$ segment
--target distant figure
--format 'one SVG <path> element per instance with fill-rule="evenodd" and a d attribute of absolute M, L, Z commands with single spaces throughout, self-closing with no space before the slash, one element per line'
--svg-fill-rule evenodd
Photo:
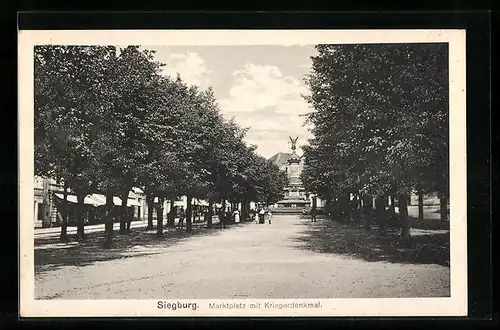
<path fill-rule="evenodd" d="M 183 224 L 185 217 L 185 212 L 183 206 L 181 206 L 180 213 L 179 212 L 179 217 L 178 228 L 181 229 L 183 228 Z"/>
<path fill-rule="evenodd" d="M 268 218 L 269 224 L 271 224 L 272 214 L 270 210 L 268 212 Z"/>
<path fill-rule="evenodd" d="M 256 224 L 260 223 L 259 222 L 259 214 L 256 210 L 254 213 L 254 215 Z"/>
<path fill-rule="evenodd" d="M 312 222 L 316 222 L 316 209 L 314 206 L 311 210 L 311 216 Z"/>
<path fill-rule="evenodd" d="M 238 210 L 235 210 L 233 214 L 234 218 L 234 222 L 237 223 L 241 222 L 240 221 L 240 217 L 239 212 Z"/>
<path fill-rule="evenodd" d="M 264 224 L 265 222 L 264 218 L 265 214 L 265 210 L 262 208 L 259 212 L 259 224 Z"/>
<path fill-rule="evenodd" d="M 129 214 L 127 215 L 127 219 L 126 228 L 127 232 L 130 232 L 131 224 L 133 216 L 133 212 L 128 212 Z"/>
<path fill-rule="evenodd" d="M 219 227 L 224 229 L 226 228 L 227 216 L 226 212 L 221 208 L 219 212 Z"/>

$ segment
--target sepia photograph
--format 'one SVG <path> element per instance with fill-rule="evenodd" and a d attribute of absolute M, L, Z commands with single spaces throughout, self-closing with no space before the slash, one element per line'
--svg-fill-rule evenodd
<path fill-rule="evenodd" d="M 326 316 L 467 315 L 467 260 L 465 151 L 465 31 L 455 30 L 324 31 L 121 31 L 20 31 L 20 95 L 26 96 L 19 104 L 20 132 L 20 237 L 21 311 L 30 316 Z"/>

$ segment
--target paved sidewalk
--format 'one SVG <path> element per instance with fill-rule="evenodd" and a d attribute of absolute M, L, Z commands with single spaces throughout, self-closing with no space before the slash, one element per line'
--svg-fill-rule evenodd
<path fill-rule="evenodd" d="M 61 227 L 52 227 L 50 228 L 35 228 L 34 233 L 35 239 L 39 238 L 43 238 L 58 237 L 61 231 Z M 105 224 L 99 224 L 95 225 L 85 225 L 85 233 L 104 232 L 105 228 Z M 140 220 L 131 222 L 131 228 L 143 228 L 147 227 L 148 220 Z M 67 226 L 67 233 L 71 235 L 77 233 L 77 226 Z M 114 223 L 114 230 L 118 231 L 120 227 L 120 223 Z M 214 217 L 213 223 L 218 223 L 218 218 Z M 153 224 L 156 228 L 156 220 L 153 220 Z M 166 219 L 164 219 L 164 226 L 166 223 Z M 177 221 L 178 223 L 178 218 L 175 219 L 177 225 Z M 194 223 L 199 223 L 198 221 Z"/>
<path fill-rule="evenodd" d="M 321 225 L 322 219 L 315 224 L 291 215 L 274 215 L 272 224 L 261 224 L 249 223 L 224 230 L 218 230 L 207 235 L 187 237 L 169 246 L 148 246 L 134 245 L 129 251 L 141 250 L 148 253 L 143 255 L 97 262 L 81 265 L 62 266 L 37 274 L 35 283 L 36 299 L 133 299 L 204 298 L 365 298 L 450 296 L 449 268 L 433 264 L 406 264 L 383 262 L 370 262 L 337 254 L 316 252 L 306 248 L 303 240 L 309 228 Z"/>
<path fill-rule="evenodd" d="M 39 238 L 43 237 L 43 238 L 55 236 L 59 236 L 61 231 L 61 227 L 52 227 L 50 228 L 36 228 L 34 232 L 35 238 Z M 95 225 L 85 225 L 85 232 L 88 233 L 95 232 L 104 231 L 104 224 L 99 224 Z M 139 228 L 147 226 L 147 220 L 145 221 L 133 221 L 131 224 L 131 228 Z M 67 234 L 76 234 L 77 230 L 77 226 L 67 226 Z M 114 223 L 114 230 L 119 230 L 120 224 L 118 223 Z M 156 223 L 156 221 L 153 222 Z"/>

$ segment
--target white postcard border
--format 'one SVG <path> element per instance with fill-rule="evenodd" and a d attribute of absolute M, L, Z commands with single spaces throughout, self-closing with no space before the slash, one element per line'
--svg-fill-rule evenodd
<path fill-rule="evenodd" d="M 18 35 L 19 147 L 19 227 L 20 317 L 118 316 L 328 316 L 467 316 L 467 229 L 466 124 L 465 30 L 57 30 L 21 30 Z M 172 303 L 196 303 L 196 309 L 157 309 L 158 300 L 34 300 L 34 233 L 32 207 L 25 207 L 34 204 L 33 190 L 34 157 L 33 132 L 33 45 L 53 44 L 94 45 L 104 44 L 123 45 L 133 44 L 146 46 L 179 45 L 306 45 L 322 43 L 418 43 L 449 42 L 450 166 L 450 250 L 451 296 L 446 298 L 393 298 L 345 299 L 164 299 Z M 246 308 L 219 309 L 209 308 L 209 303 L 219 303 L 246 304 Z M 311 308 L 279 308 L 281 303 L 311 303 Z M 261 302 L 261 308 L 247 306 Z M 274 307 L 264 307 L 265 302 Z"/>

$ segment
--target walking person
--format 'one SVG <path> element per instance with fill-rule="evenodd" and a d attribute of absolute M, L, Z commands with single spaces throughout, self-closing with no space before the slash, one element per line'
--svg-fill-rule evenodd
<path fill-rule="evenodd" d="M 262 209 L 259 212 L 259 224 L 264 224 L 265 222 L 264 218 L 265 214 L 265 212 L 264 208 L 260 208 Z"/>
<path fill-rule="evenodd" d="M 227 210 L 223 212 L 223 216 L 222 227 L 224 230 L 229 223 L 230 223 L 231 219 L 231 212 L 230 214 L 229 210 Z"/>
<path fill-rule="evenodd" d="M 127 216 L 126 229 L 129 234 L 130 232 L 131 225 L 133 214 L 133 212 L 129 212 L 129 210 L 127 210 Z"/>
<path fill-rule="evenodd" d="M 241 222 L 240 221 L 240 217 L 239 212 L 238 210 L 235 210 L 233 214 L 234 218 L 234 222 L 237 223 Z"/>
<path fill-rule="evenodd" d="M 267 215 L 268 213 L 268 223 L 271 224 L 272 214 L 270 210 L 269 209 Z"/>
<path fill-rule="evenodd" d="M 219 211 L 218 215 L 219 221 L 219 228 L 226 228 L 226 224 L 225 213 L 223 209 L 221 208 Z"/>
<path fill-rule="evenodd" d="M 312 222 L 316 222 L 316 207 L 313 207 L 311 210 L 311 218 Z"/>
<path fill-rule="evenodd" d="M 183 207 L 182 205 L 179 213 L 179 215 L 178 228 L 181 229 L 183 228 L 183 224 L 185 217 L 185 212 Z"/>

